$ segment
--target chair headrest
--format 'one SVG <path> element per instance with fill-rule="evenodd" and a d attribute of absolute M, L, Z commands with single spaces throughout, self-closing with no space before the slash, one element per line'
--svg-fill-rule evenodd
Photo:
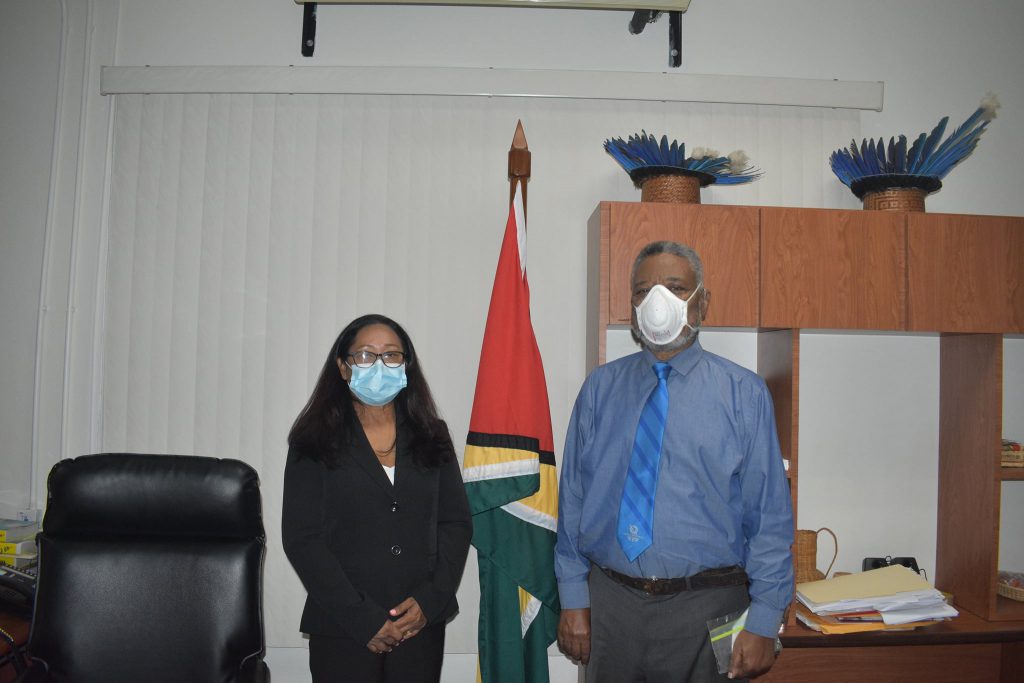
<path fill-rule="evenodd" d="M 258 475 L 248 464 L 236 460 L 191 456 L 117 453 L 90 455 L 61 461 L 52 468 L 48 478 L 48 501 L 43 523 L 43 533 L 52 537 L 65 535 L 124 536 L 181 536 L 219 538 L 264 538 Z"/>

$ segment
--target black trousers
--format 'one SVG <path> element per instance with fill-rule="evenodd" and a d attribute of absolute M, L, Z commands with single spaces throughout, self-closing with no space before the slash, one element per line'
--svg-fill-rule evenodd
<path fill-rule="evenodd" d="M 744 585 L 688 591 L 666 596 L 651 596 L 616 582 L 599 569 L 593 568 L 589 577 L 591 605 L 591 658 L 586 670 L 586 683 L 709 683 L 723 681 L 739 683 L 717 672 L 717 664 L 711 645 L 706 621 L 744 609 L 749 603 L 748 589 Z"/>
<path fill-rule="evenodd" d="M 309 663 L 313 683 L 439 683 L 443 658 L 445 632 L 445 623 L 424 628 L 414 637 L 403 642 L 389 653 L 377 654 L 367 649 L 366 644 L 358 643 L 348 638 L 310 635 L 309 648 Z"/>

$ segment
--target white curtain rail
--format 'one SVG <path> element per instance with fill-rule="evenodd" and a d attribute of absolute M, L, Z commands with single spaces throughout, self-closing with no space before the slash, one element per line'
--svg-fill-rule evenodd
<path fill-rule="evenodd" d="M 516 97 L 716 103 L 795 106 L 882 111 L 884 82 L 636 72 L 564 70 L 533 70 L 466 68 L 293 66 L 109 66 L 102 68 L 101 85 L 102 95 L 127 94 L 211 93 L 226 94 L 330 94 Z"/>

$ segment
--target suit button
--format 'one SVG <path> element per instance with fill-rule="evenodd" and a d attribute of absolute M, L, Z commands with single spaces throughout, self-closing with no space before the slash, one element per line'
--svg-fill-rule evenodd
<path fill-rule="evenodd" d="M 392 502 L 390 509 L 391 512 L 396 512 L 399 510 L 399 506 L 397 502 Z"/>
<path fill-rule="evenodd" d="M 402 550 L 400 546 L 396 544 L 391 547 L 391 553 L 395 556 L 397 556 L 401 554 Z"/>

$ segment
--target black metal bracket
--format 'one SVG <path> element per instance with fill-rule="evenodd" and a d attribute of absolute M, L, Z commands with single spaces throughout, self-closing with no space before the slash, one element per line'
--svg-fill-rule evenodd
<path fill-rule="evenodd" d="M 629 29 L 630 33 L 635 35 L 641 33 L 648 23 L 654 23 L 660 14 L 660 11 L 654 10 L 635 10 L 629 24 Z"/>
<path fill-rule="evenodd" d="M 681 66 L 681 22 L 682 12 L 678 11 L 670 11 L 669 13 L 669 67 L 677 68 Z"/>
<path fill-rule="evenodd" d="M 676 68 L 681 67 L 681 23 L 682 11 L 669 11 L 669 29 L 669 66 Z M 653 23 L 659 18 L 662 12 L 655 10 L 635 10 L 629 25 L 629 32 L 635 35 L 641 33 L 648 24 Z"/>
<path fill-rule="evenodd" d="M 316 33 L 316 23 L 317 3 L 313 2 L 308 2 L 303 5 L 303 16 L 302 35 L 301 54 L 305 57 L 311 57 L 314 53 Z"/>

